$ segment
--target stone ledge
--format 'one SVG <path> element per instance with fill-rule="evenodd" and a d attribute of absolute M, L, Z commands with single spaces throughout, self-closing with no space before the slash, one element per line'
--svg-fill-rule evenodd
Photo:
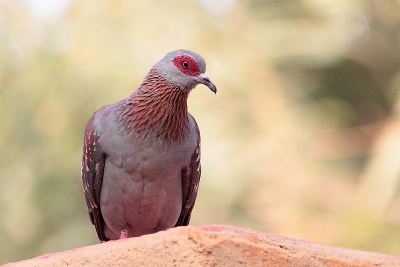
<path fill-rule="evenodd" d="M 7 267 L 36 266 L 364 266 L 400 266 L 400 257 L 369 252 L 360 251 L 318 244 L 255 231 L 232 226 L 216 225 L 207 225 L 203 226 L 192 226 L 175 228 L 153 234 L 140 237 L 103 243 L 52 254 L 48 254 L 35 258 L 18 262 L 6 264 Z"/>

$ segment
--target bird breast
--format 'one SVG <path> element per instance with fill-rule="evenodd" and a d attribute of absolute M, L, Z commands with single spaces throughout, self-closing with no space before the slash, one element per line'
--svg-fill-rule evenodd
<path fill-rule="evenodd" d="M 137 236 L 168 228 L 173 227 L 178 219 L 182 208 L 182 169 L 189 164 L 192 155 L 196 147 L 196 137 L 194 121 L 190 121 L 190 131 L 186 139 L 182 142 L 171 145 L 160 141 L 144 139 L 133 132 L 127 132 L 121 131 L 115 120 L 109 120 L 105 117 L 110 115 L 101 113 L 97 115 L 102 118 L 93 123 L 100 134 L 99 141 L 106 156 L 100 202 L 102 213 L 105 221 L 106 227 L 117 235 L 124 228 L 128 227 L 134 232 L 131 236 Z"/>

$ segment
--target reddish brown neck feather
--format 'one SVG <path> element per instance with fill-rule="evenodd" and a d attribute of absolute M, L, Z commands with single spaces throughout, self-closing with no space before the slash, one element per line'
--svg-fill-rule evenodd
<path fill-rule="evenodd" d="M 152 69 L 147 75 L 138 89 L 126 99 L 124 103 L 120 108 L 122 115 L 122 121 L 125 127 L 130 131 L 134 131 L 140 134 L 144 137 L 160 138 L 168 142 L 180 142 L 187 136 L 189 129 L 189 125 L 187 107 L 188 92 L 182 90 L 169 82 L 158 74 L 156 70 Z"/>

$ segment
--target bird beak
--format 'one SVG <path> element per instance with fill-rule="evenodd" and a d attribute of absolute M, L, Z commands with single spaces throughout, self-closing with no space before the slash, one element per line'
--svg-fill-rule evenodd
<path fill-rule="evenodd" d="M 207 76 L 203 73 L 198 76 L 199 80 L 200 83 L 206 85 L 210 90 L 216 94 L 217 90 L 216 86 L 212 83 L 208 76 Z"/>

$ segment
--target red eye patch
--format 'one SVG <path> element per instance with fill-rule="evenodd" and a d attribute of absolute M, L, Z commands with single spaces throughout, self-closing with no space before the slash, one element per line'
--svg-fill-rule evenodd
<path fill-rule="evenodd" d="M 197 63 L 192 57 L 185 55 L 180 55 L 182 56 L 178 56 L 173 59 L 173 64 L 183 73 L 187 75 L 194 76 L 201 74 L 200 73 L 199 68 Z"/>

